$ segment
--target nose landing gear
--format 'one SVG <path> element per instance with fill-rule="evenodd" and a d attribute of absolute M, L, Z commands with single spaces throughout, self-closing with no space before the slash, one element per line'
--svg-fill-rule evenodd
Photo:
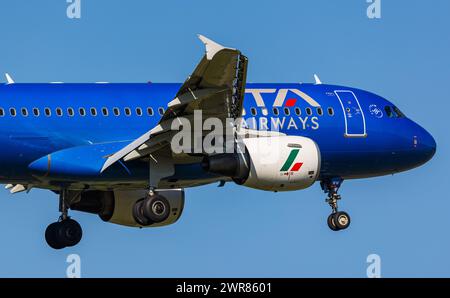
<path fill-rule="evenodd" d="M 337 193 L 339 188 L 343 181 L 341 178 L 336 180 L 326 180 L 321 182 L 321 186 L 324 192 L 328 194 L 326 201 L 332 209 L 332 213 L 327 217 L 327 223 L 330 229 L 334 231 L 337 231 L 345 229 L 349 227 L 351 221 L 350 217 L 347 212 L 342 211 L 338 211 L 338 206 L 337 201 L 341 199 L 341 196 Z"/>
<path fill-rule="evenodd" d="M 72 219 L 68 215 L 68 209 L 66 200 L 66 196 L 67 192 L 63 189 L 60 194 L 60 209 L 61 215 L 58 221 L 53 223 L 48 226 L 45 232 L 45 238 L 48 245 L 54 249 L 62 249 L 62 248 L 74 246 L 79 243 L 82 237 L 82 229 L 78 222 Z"/>

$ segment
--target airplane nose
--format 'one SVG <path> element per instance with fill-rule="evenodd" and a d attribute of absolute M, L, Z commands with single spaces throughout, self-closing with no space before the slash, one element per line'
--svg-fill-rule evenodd
<path fill-rule="evenodd" d="M 430 160 L 434 155 L 436 151 L 436 146 L 437 148 L 436 142 L 432 135 L 427 131 L 421 127 L 420 128 L 419 133 L 417 134 L 415 142 L 416 147 L 418 151 L 419 151 L 422 158 L 421 158 L 423 162 L 424 163 Z"/>

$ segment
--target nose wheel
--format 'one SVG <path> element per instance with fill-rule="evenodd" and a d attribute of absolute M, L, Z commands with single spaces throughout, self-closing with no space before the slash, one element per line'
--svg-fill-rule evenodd
<path fill-rule="evenodd" d="M 347 213 L 342 211 L 337 211 L 339 212 L 333 213 L 328 216 L 327 223 L 330 229 L 334 231 L 337 231 L 345 229 L 349 226 L 351 221 L 350 217 Z"/>
<path fill-rule="evenodd" d="M 338 206 L 337 201 L 341 199 L 341 196 L 337 193 L 341 184 L 342 184 L 343 180 L 337 179 L 339 180 L 335 180 L 323 181 L 321 183 L 322 188 L 328 195 L 326 201 L 330 206 L 333 212 L 328 216 L 327 221 L 328 226 L 331 230 L 336 231 L 347 229 L 349 227 L 351 220 L 349 214 L 343 211 L 338 211 Z"/>

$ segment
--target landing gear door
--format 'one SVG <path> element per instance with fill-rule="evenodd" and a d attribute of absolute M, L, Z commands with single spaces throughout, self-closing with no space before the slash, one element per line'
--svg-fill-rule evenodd
<path fill-rule="evenodd" d="M 357 98 L 353 92 L 348 90 L 338 90 L 334 91 L 340 102 L 344 114 L 345 128 L 345 137 L 367 137 L 366 126 L 364 113 L 361 107 Z"/>

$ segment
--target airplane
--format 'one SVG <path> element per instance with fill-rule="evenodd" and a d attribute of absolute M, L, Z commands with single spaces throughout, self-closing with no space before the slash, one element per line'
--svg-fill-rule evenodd
<path fill-rule="evenodd" d="M 302 190 L 319 182 L 332 211 L 326 222 L 332 231 L 348 229 L 351 220 L 349 214 L 338 209 L 339 190 L 344 180 L 360 179 L 398 173 L 418 167 L 431 159 L 436 151 L 436 143 L 430 133 L 403 114 L 395 104 L 376 94 L 356 88 L 325 84 L 314 74 L 315 83 L 246 83 L 248 60 L 238 49 L 225 47 L 199 34 L 205 48 L 205 54 L 193 72 L 184 83 L 21 83 L 17 83 L 6 73 L 7 82 L 0 85 L 0 180 L 12 194 L 37 188 L 50 190 L 59 196 L 59 219 L 47 227 L 44 237 L 51 248 L 61 249 L 79 244 L 83 233 L 80 224 L 69 216 L 69 209 L 95 214 L 104 221 L 131 227 L 159 227 L 175 223 L 181 216 L 185 202 L 184 188 L 215 183 L 221 186 L 229 182 L 255 189 L 274 192 Z M 214 141 L 205 142 L 214 129 Z M 223 124 L 217 131 L 210 123 Z M 181 152 L 174 144 L 177 137 Z"/>

